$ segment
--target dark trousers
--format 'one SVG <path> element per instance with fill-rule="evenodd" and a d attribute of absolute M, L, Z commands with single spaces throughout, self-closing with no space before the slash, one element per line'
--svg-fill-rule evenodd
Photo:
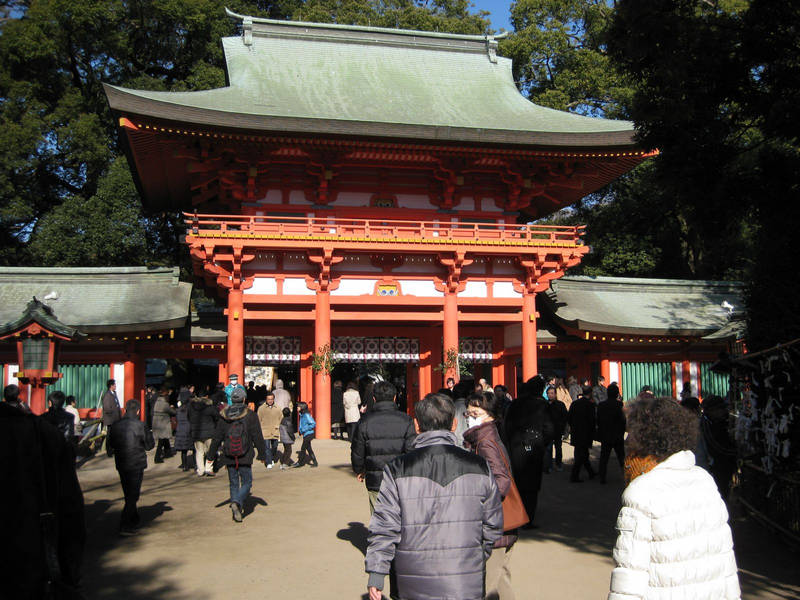
<path fill-rule="evenodd" d="M 120 523 L 120 530 L 126 530 L 134 529 L 139 526 L 140 519 L 136 505 L 140 496 L 140 492 L 143 479 L 143 469 L 119 471 L 119 474 L 124 496 L 124 505 L 121 516 Z"/>
<path fill-rule="evenodd" d="M 538 503 L 538 496 L 539 490 L 522 488 L 518 486 L 518 490 L 520 494 L 525 510 L 530 519 L 531 525 L 533 522 Z"/>
<path fill-rule="evenodd" d="M 265 463 L 268 465 L 278 460 L 279 459 L 278 452 L 278 439 L 265 439 Z"/>
<path fill-rule="evenodd" d="M 580 476 L 580 471 L 583 466 L 585 468 L 590 477 L 594 477 L 595 473 L 592 468 L 589 456 L 589 452 L 590 446 L 582 445 L 576 445 L 574 448 L 574 464 L 571 473 L 571 480 L 577 480 Z"/>
<path fill-rule="evenodd" d="M 285 465 L 291 464 L 292 444 L 283 443 L 283 450 L 280 462 Z"/>
<path fill-rule="evenodd" d="M 301 447 L 298 453 L 298 462 L 302 465 L 309 463 L 313 464 L 317 464 L 317 460 L 311 446 L 311 443 L 315 437 L 315 434 L 304 435 Z"/>
<path fill-rule="evenodd" d="M 624 440 L 618 440 L 620 441 L 609 443 L 601 442 L 601 452 L 599 464 L 599 472 L 601 482 L 606 482 L 607 466 L 612 450 L 615 452 L 617 460 L 624 474 L 624 460 L 625 456 L 624 445 Z"/>
<path fill-rule="evenodd" d="M 545 450 L 545 462 L 544 467 L 549 473 L 553 467 L 553 454 L 555 451 L 555 464 L 557 467 L 561 467 L 563 462 L 562 441 L 560 437 L 549 444 Z"/>
<path fill-rule="evenodd" d="M 170 443 L 168 438 L 160 438 L 157 443 L 156 452 L 154 460 L 156 462 L 163 462 L 164 458 L 169 458 L 171 455 L 171 448 Z"/>
<path fill-rule="evenodd" d="M 352 441 L 355 433 L 355 431 L 358 425 L 358 421 L 354 422 L 351 422 L 346 424 L 347 429 L 348 441 Z"/>

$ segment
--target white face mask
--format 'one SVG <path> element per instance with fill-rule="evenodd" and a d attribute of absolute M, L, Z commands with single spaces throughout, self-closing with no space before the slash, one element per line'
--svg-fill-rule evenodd
<path fill-rule="evenodd" d="M 481 419 L 477 417 L 467 416 L 467 425 L 468 429 L 476 426 L 481 424 L 482 420 Z"/>

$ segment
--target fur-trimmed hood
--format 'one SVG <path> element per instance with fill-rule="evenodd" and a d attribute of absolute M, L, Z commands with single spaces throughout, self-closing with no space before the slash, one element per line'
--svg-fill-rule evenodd
<path fill-rule="evenodd" d="M 237 403 L 223 408 L 220 412 L 221 417 L 227 421 L 231 422 L 245 418 L 250 411 L 246 405 Z"/>

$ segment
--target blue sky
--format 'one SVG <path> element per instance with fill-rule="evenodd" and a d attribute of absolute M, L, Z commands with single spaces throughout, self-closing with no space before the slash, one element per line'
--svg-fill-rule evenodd
<path fill-rule="evenodd" d="M 510 8 L 511 0 L 472 0 L 476 10 L 484 10 L 491 13 L 491 18 L 492 27 L 496 32 L 503 28 L 510 31 L 511 27 L 509 20 L 510 14 Z"/>

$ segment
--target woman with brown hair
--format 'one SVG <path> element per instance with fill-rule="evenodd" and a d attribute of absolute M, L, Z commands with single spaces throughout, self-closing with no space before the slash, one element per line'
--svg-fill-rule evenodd
<path fill-rule="evenodd" d="M 508 454 L 499 436 L 497 420 L 501 417 L 501 402 L 490 392 L 474 392 L 468 396 L 465 414 L 468 428 L 463 435 L 466 449 L 474 452 L 487 461 L 500 493 L 504 500 L 511 490 L 513 483 Z M 511 585 L 510 560 L 512 548 L 517 539 L 517 529 L 505 531 L 503 535 L 494 545 L 494 549 L 486 565 L 486 576 L 485 583 L 487 600 L 507 600 L 516 598 Z"/>
<path fill-rule="evenodd" d="M 672 398 L 651 398 L 635 400 L 628 407 L 625 469 L 628 485 L 622 496 L 622 506 L 617 522 L 618 536 L 613 555 L 617 566 L 612 573 L 608 600 L 657 597 L 682 599 L 709 598 L 728 600 L 740 598 L 736 563 L 726 507 L 711 476 L 695 464 L 694 449 L 698 433 L 696 418 Z"/>

